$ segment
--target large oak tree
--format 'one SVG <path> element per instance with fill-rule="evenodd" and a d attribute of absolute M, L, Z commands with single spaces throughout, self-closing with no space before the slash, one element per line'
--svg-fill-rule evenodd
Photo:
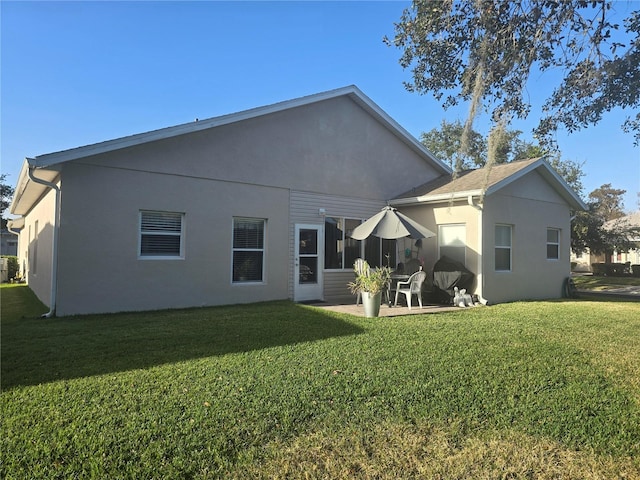
<path fill-rule="evenodd" d="M 608 0 L 521 0 L 415 0 L 395 25 L 395 37 L 384 41 L 402 50 L 400 64 L 411 71 L 411 80 L 405 83 L 407 89 L 423 94 L 431 93 L 447 107 L 468 101 L 471 107 L 461 148 L 465 149 L 473 120 L 480 109 L 489 112 L 497 127 L 492 132 L 500 136 L 513 118 L 526 118 L 530 111 L 527 85 L 532 75 L 554 70 L 561 72 L 558 82 L 542 107 L 544 112 L 536 131 L 539 139 L 549 139 L 560 126 L 571 132 L 597 123 L 604 114 L 619 106 L 632 112 L 622 127 L 635 135 L 636 143 L 640 145 L 640 10 L 631 11 L 621 25 L 612 20 L 616 2 Z M 554 76 L 544 76 L 546 82 L 553 82 Z M 490 151 L 489 165 L 493 162 Z"/>

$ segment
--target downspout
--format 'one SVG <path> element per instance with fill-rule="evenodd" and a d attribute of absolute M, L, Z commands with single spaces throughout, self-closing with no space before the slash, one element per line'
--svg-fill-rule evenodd
<path fill-rule="evenodd" d="M 58 250 L 57 245 L 58 243 L 60 211 L 60 204 L 61 190 L 57 185 L 51 182 L 38 178 L 34 176 L 35 166 L 31 165 L 32 159 L 27 159 L 29 166 L 28 174 L 30 179 L 35 182 L 46 186 L 54 190 L 55 194 L 54 219 L 54 224 L 52 244 L 51 288 L 50 307 L 50 311 L 42 315 L 41 318 L 50 318 L 55 317 L 57 293 L 57 282 Z"/>
<path fill-rule="evenodd" d="M 20 233 L 13 230 L 13 226 L 12 222 L 7 222 L 7 231 L 19 237 Z"/>
<path fill-rule="evenodd" d="M 477 293 L 479 300 L 482 305 L 487 305 L 488 301 L 483 296 L 485 284 L 485 279 L 483 266 L 484 266 L 483 260 L 484 258 L 483 251 L 484 247 L 483 242 L 483 218 L 482 214 L 483 208 L 482 204 L 475 204 L 472 194 L 467 197 L 468 206 L 469 205 L 478 211 L 477 229 L 478 231 L 478 247 L 479 252 L 478 256 L 477 269 L 478 284 L 479 288 Z"/>

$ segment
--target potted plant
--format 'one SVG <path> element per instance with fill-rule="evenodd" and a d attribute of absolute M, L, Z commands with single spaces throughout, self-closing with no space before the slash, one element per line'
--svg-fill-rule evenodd
<path fill-rule="evenodd" d="M 391 271 L 389 267 L 382 267 L 371 269 L 365 261 L 364 266 L 360 271 L 354 269 L 356 276 L 354 281 L 348 284 L 351 292 L 355 294 L 360 293 L 366 317 L 378 317 L 380 308 L 382 292 L 389 286 Z"/>

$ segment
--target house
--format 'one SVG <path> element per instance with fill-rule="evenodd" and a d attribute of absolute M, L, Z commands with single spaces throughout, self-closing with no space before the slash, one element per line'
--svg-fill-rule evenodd
<path fill-rule="evenodd" d="M 603 253 L 595 254 L 588 249 L 578 254 L 571 253 L 572 269 L 577 272 L 592 272 L 592 265 L 596 263 L 618 263 L 622 264 L 626 263 L 635 264 L 640 264 L 640 237 L 636 234 L 628 239 L 637 245 L 637 248 L 632 248 L 628 251 L 621 251 L 615 250 L 606 254 Z M 624 216 L 607 222 L 602 227 L 609 230 L 621 228 L 625 229 L 634 228 L 640 228 L 640 211 L 636 211 Z"/>
<path fill-rule="evenodd" d="M 569 255 L 571 212 L 586 207 L 577 195 L 542 157 L 461 172 L 457 176 L 444 175 L 397 196 L 389 202 L 418 222 L 437 232 L 435 241 L 422 246 L 426 269 L 430 271 L 437 259 L 444 255 L 464 263 L 467 268 L 476 274 L 475 293 L 492 303 L 526 299 L 560 298 L 563 283 L 570 273 Z"/>
<path fill-rule="evenodd" d="M 18 238 L 16 234 L 12 232 L 7 229 L 2 229 L 0 232 L 0 255 L 16 256 L 17 252 Z"/>
<path fill-rule="evenodd" d="M 621 263 L 640 264 L 640 235 L 636 232 L 628 239 L 635 244 L 638 248 L 632 248 L 628 251 L 621 251 L 615 250 L 612 252 L 611 261 L 613 263 Z M 627 230 L 633 228 L 640 229 L 640 211 L 635 211 L 617 219 L 606 222 L 603 226 L 606 229 L 622 229 Z"/>
<path fill-rule="evenodd" d="M 482 172 L 472 172 L 451 180 L 451 170 L 354 85 L 268 106 L 26 159 L 20 174 L 10 210 L 20 231 L 18 253 L 30 287 L 57 315 L 173 308 L 264 301 L 274 299 L 352 301 L 346 285 L 353 277 L 353 260 L 364 256 L 373 266 L 401 261 L 395 242 L 371 237 L 363 242 L 349 238 L 349 231 L 389 203 L 438 233 L 437 239 L 425 239 L 422 254 L 431 265 L 442 252 L 459 256 L 477 276 L 476 292 L 492 302 L 560 296 L 562 280 L 569 274 L 569 226 L 571 210 L 584 205 L 543 159 L 494 168 L 484 192 Z"/>

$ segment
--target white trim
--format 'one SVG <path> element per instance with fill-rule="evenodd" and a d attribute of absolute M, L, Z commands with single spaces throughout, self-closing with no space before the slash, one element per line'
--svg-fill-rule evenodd
<path fill-rule="evenodd" d="M 452 192 L 443 194 L 415 196 L 390 200 L 389 204 L 393 206 L 408 205 L 420 203 L 424 204 L 429 203 L 440 203 L 445 201 L 458 200 L 470 197 L 479 197 L 492 195 L 503 188 L 526 175 L 532 171 L 537 170 L 540 174 L 565 200 L 573 208 L 579 210 L 587 210 L 586 205 L 566 182 L 557 173 L 548 163 L 543 156 L 541 158 L 520 169 L 509 176 L 491 186 L 484 191 L 480 189 Z"/>
<path fill-rule="evenodd" d="M 499 273 L 508 273 L 513 271 L 513 233 L 514 227 L 512 224 L 508 224 L 496 223 L 494 226 L 494 266 L 494 272 Z M 503 249 L 509 249 L 509 269 L 498 269 L 496 262 L 495 252 L 498 248 Z M 509 241 L 509 246 L 501 245 L 497 245 L 495 231 L 497 227 L 508 227 L 510 236 Z"/>
<path fill-rule="evenodd" d="M 184 212 L 178 212 L 147 209 L 140 209 L 138 217 L 138 243 L 137 260 L 185 260 L 185 234 L 186 230 L 185 225 L 185 218 L 186 216 Z M 142 216 L 143 212 L 158 213 L 172 214 L 180 216 L 180 227 L 181 229 L 179 235 L 175 233 L 157 232 L 153 234 L 172 236 L 179 236 L 180 242 L 179 255 L 142 255 L 142 239 L 143 235 L 142 226 Z"/>
<path fill-rule="evenodd" d="M 267 238 L 268 220 L 267 218 L 243 216 L 232 216 L 231 223 L 231 259 L 230 266 L 231 270 L 230 275 L 230 283 L 232 286 L 259 285 L 267 284 L 266 279 L 267 275 L 266 271 L 267 265 Z M 241 252 L 262 252 L 262 259 L 261 280 L 234 280 L 234 257 L 236 251 Z M 261 221 L 263 226 L 262 244 L 262 248 L 234 247 L 235 231 L 235 224 L 236 220 L 240 220 Z"/>
<path fill-rule="evenodd" d="M 293 285 L 294 301 L 323 300 L 324 296 L 324 224 L 312 224 L 296 223 L 294 226 L 294 254 Z M 316 253 L 317 269 L 316 283 L 312 284 L 302 284 L 298 282 L 300 272 L 299 269 L 300 265 L 299 238 L 299 234 L 301 230 L 315 230 L 317 235 L 317 249 Z"/>
<path fill-rule="evenodd" d="M 556 227 L 546 227 L 546 232 L 545 255 L 547 261 L 559 261 L 561 254 L 561 229 Z M 548 250 L 550 245 L 557 246 L 557 257 L 549 257 Z M 549 242 L 548 235 L 550 230 L 557 232 L 557 242 Z"/>
<path fill-rule="evenodd" d="M 442 247 L 449 248 L 462 248 L 464 256 L 462 263 L 466 266 L 467 256 L 467 250 L 468 246 L 467 239 L 467 224 L 465 223 L 455 222 L 457 223 L 445 223 L 437 225 L 438 229 L 437 243 L 438 253 L 438 258 L 442 257 Z M 458 246 L 442 245 L 442 241 L 444 236 L 445 236 L 442 231 L 443 227 L 464 227 L 464 239 L 462 239 L 463 246 Z M 460 259 L 453 258 L 453 260 L 458 260 Z M 451 256 L 448 257 L 452 258 Z"/>
<path fill-rule="evenodd" d="M 396 133 L 406 143 L 423 156 L 427 157 L 443 173 L 451 173 L 450 168 L 436 157 L 420 142 L 354 85 L 345 87 L 234 113 L 178 125 L 110 140 L 98 143 L 57 152 L 40 155 L 30 160 L 31 164 L 38 168 L 46 167 L 73 160 L 164 139 L 242 121 L 343 96 L 348 96 L 369 113 Z"/>

